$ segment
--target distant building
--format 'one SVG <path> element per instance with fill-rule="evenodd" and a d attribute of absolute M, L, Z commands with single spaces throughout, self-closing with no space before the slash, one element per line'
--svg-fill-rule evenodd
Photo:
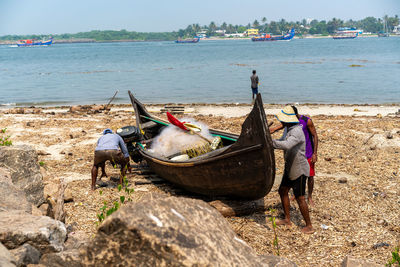
<path fill-rule="evenodd" d="M 396 25 L 398 26 L 394 26 L 393 33 L 397 35 L 400 35 L 400 25 Z"/>
<path fill-rule="evenodd" d="M 216 30 L 215 33 L 220 36 L 224 36 L 226 32 L 226 30 Z"/>
<path fill-rule="evenodd" d="M 363 30 L 357 29 L 356 28 L 342 27 L 343 28 L 338 28 L 337 33 L 348 34 L 353 34 L 357 33 L 359 34 L 363 34 Z"/>
<path fill-rule="evenodd" d="M 246 35 L 243 33 L 236 33 L 238 32 L 235 33 L 225 34 L 225 37 L 233 37 L 238 38 L 239 37 L 243 37 Z"/>
<path fill-rule="evenodd" d="M 207 38 L 207 30 L 202 30 L 196 33 L 196 35 L 197 37 L 202 38 Z"/>
<path fill-rule="evenodd" d="M 259 35 L 259 31 L 260 30 L 256 29 L 250 28 L 252 29 L 248 29 L 244 32 L 248 35 L 246 36 L 255 36 Z"/>

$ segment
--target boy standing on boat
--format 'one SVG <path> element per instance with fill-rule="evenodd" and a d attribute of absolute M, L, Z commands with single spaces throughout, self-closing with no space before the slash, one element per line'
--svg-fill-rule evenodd
<path fill-rule="evenodd" d="M 273 140 L 273 144 L 274 148 L 284 150 L 285 166 L 281 184 L 279 188 L 279 192 L 285 216 L 285 219 L 278 221 L 276 225 L 282 225 L 291 226 L 290 213 L 290 207 L 289 190 L 292 188 L 301 213 L 307 225 L 302 230 L 303 233 L 312 234 L 314 230 L 311 223 L 308 206 L 305 200 L 305 188 L 307 177 L 309 174 L 310 168 L 305 155 L 306 149 L 306 142 L 302 127 L 298 120 L 292 106 L 287 106 L 276 115 L 277 119 L 281 122 L 284 128 L 284 132 L 282 136 L 279 140 Z"/>
<path fill-rule="evenodd" d="M 129 154 L 126 146 L 122 138 L 118 134 L 114 134 L 111 129 L 105 129 L 102 136 L 98 139 L 97 146 L 95 150 L 94 159 L 94 164 L 91 171 L 92 179 L 91 189 L 95 191 L 95 185 L 98 173 L 98 168 L 101 167 L 102 171 L 101 177 L 106 176 L 105 169 L 105 162 L 108 160 L 114 164 L 118 164 L 121 166 L 120 179 L 120 184 L 122 184 L 123 177 L 124 177 L 129 166 Z"/>
<path fill-rule="evenodd" d="M 258 92 L 259 79 L 257 75 L 256 74 L 256 70 L 254 70 L 252 71 L 253 75 L 250 77 L 251 81 L 252 96 L 253 102 L 254 100 L 254 99 Z"/>
<path fill-rule="evenodd" d="M 310 172 L 308 176 L 307 184 L 308 188 L 308 202 L 310 206 L 314 206 L 314 203 L 312 199 L 312 196 L 314 184 L 315 168 L 315 164 L 317 161 L 318 137 L 315 127 L 312 120 L 308 117 L 303 115 L 299 115 L 296 106 L 291 106 L 297 118 L 302 126 L 306 141 L 306 157 L 308 162 L 310 166 Z M 284 128 L 282 124 L 278 126 L 270 129 L 271 134 L 279 130 Z"/>

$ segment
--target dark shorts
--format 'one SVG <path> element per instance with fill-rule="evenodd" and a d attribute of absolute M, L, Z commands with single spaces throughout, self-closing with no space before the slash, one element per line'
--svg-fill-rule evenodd
<path fill-rule="evenodd" d="M 280 186 L 288 187 L 293 189 L 293 192 L 296 198 L 300 196 L 304 196 L 305 194 L 305 190 L 307 178 L 307 176 L 303 175 L 294 180 L 290 180 L 287 176 L 284 176 L 282 179 L 281 185 Z"/>
<path fill-rule="evenodd" d="M 115 164 L 120 164 L 121 166 L 122 167 L 128 164 L 129 160 L 129 158 L 125 158 L 123 154 L 120 150 L 99 150 L 94 152 L 94 165 L 97 166 L 104 163 L 108 160 L 112 162 L 115 166 Z"/>
<path fill-rule="evenodd" d="M 258 88 L 251 88 L 252 90 L 253 95 L 254 94 L 258 94 Z"/>

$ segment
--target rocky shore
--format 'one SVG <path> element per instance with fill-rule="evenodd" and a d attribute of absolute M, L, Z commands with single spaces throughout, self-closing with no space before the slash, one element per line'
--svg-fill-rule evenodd
<path fill-rule="evenodd" d="M 400 171 L 399 167 L 400 149 L 400 105 L 377 106 L 373 105 L 298 105 L 299 112 L 311 115 L 320 138 L 319 157 L 316 168 L 314 201 L 316 205 L 311 208 L 311 219 L 317 233 L 305 235 L 299 231 L 303 223 L 297 204 L 291 203 L 291 211 L 294 224 L 291 228 L 277 227 L 280 257 L 275 257 L 277 251 L 273 244 L 274 232 L 270 220 L 271 216 L 279 217 L 282 213 L 277 189 L 283 168 L 282 152 L 276 150 L 277 175 L 273 189 L 248 215 L 224 217 L 213 207 L 214 203 L 194 196 L 166 182 L 144 167 L 133 164 L 133 172 L 127 174 L 129 187 L 134 189 L 132 200 L 98 226 L 98 218 L 105 201 L 109 204 L 119 200 L 121 194 L 117 188 L 118 171 L 108 165 L 107 169 L 110 179 L 103 179 L 103 187 L 93 192 L 90 188 L 90 172 L 95 144 L 103 129 L 110 128 L 114 130 L 127 125 L 135 125 L 132 108 L 124 104 L 110 107 L 98 106 L 51 108 L 17 108 L 0 110 L 0 129 L 6 129 L 0 137 L 8 136 L 14 145 L 0 148 L 0 243 L 0 266 L 22 266 L 31 263 L 47 266 L 92 266 L 101 263 L 130 265 L 135 262 L 157 265 L 191 265 L 195 263 L 246 266 L 287 266 L 336 266 L 343 263 L 349 266 L 359 263 L 381 266 L 387 263 L 395 247 L 400 245 Z M 240 134 L 241 125 L 252 106 L 244 105 L 185 105 L 185 114 L 214 128 Z M 273 115 L 282 107 L 278 105 L 265 105 L 268 121 L 276 122 Z M 162 105 L 149 105 L 148 110 L 165 119 L 165 114 L 159 114 Z M 272 137 L 279 138 L 279 132 Z"/>

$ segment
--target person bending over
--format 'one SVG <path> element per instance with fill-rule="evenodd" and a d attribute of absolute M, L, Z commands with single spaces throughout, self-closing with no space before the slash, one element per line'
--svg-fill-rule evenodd
<path fill-rule="evenodd" d="M 92 168 L 91 174 L 92 178 L 91 189 L 95 191 L 95 186 L 98 173 L 98 169 L 100 166 L 102 170 L 102 174 L 100 178 L 104 176 L 107 176 L 105 172 L 105 163 L 107 160 L 112 161 L 113 165 L 120 164 L 120 179 L 119 183 L 122 184 L 123 179 L 129 166 L 129 154 L 126 146 L 122 138 L 118 134 L 114 134 L 111 129 L 105 129 L 102 136 L 98 139 L 97 144 L 94 155 L 94 164 Z"/>
<path fill-rule="evenodd" d="M 277 225 L 282 225 L 291 226 L 290 213 L 290 207 L 289 190 L 292 188 L 301 213 L 305 221 L 306 225 L 302 230 L 303 233 L 311 234 L 315 231 L 312 226 L 307 203 L 305 200 L 305 190 L 306 180 L 309 173 L 309 166 L 305 154 L 305 138 L 302 129 L 292 107 L 291 106 L 287 106 L 276 115 L 277 119 L 281 122 L 284 128 L 284 132 L 282 136 L 279 140 L 274 139 L 273 144 L 274 148 L 284 150 L 284 156 L 285 164 L 284 171 L 280 187 L 279 188 L 279 192 L 285 217 L 284 219 L 277 222 Z"/>
<path fill-rule="evenodd" d="M 291 106 L 302 127 L 305 136 L 306 142 L 306 152 L 305 154 L 310 167 L 310 171 L 308 177 L 307 183 L 308 189 L 308 202 L 310 206 L 315 206 L 313 201 L 312 196 L 314 185 L 315 168 L 315 164 L 317 161 L 318 137 L 313 121 L 308 117 L 303 115 L 299 115 L 296 106 Z M 270 132 L 271 134 L 279 130 L 283 129 L 283 125 L 281 124 L 273 128 L 270 128 Z"/>

